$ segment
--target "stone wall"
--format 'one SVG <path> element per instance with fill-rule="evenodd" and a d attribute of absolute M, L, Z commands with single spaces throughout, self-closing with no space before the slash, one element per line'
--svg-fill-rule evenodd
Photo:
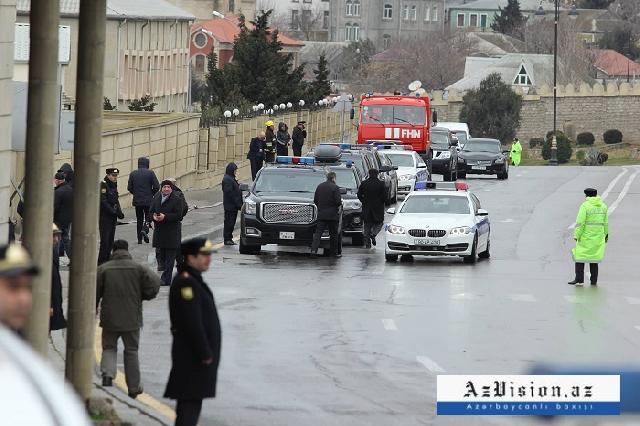
<path fill-rule="evenodd" d="M 602 141 L 602 134 L 609 129 L 619 129 L 623 134 L 624 141 L 640 144 L 640 84 L 634 85 L 623 83 L 604 86 L 597 84 L 593 86 L 586 85 L 576 88 L 571 85 L 559 87 L 557 95 L 557 123 L 559 130 L 570 124 L 574 125 L 577 133 L 590 132 L 596 136 L 596 141 Z M 517 136 L 525 142 L 534 137 L 542 137 L 553 128 L 553 89 L 543 85 L 535 94 L 523 94 L 523 106 L 521 114 L 521 125 Z M 432 94 L 432 104 L 438 112 L 440 121 L 459 121 L 459 115 L 463 105 L 462 98 L 464 94 L 453 91 L 448 92 L 447 99 L 443 99 L 443 92 L 437 91 Z"/>

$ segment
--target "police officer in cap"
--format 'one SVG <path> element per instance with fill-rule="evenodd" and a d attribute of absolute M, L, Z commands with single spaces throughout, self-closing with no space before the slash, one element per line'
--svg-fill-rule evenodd
<path fill-rule="evenodd" d="M 28 253 L 21 245 L 13 243 L 7 246 L 0 246 L 0 323 L 16 333 L 20 334 L 25 326 L 31 310 L 32 304 L 32 277 L 38 274 L 38 269 L 33 263 Z"/>
<path fill-rule="evenodd" d="M 100 246 L 98 258 L 98 264 L 101 264 L 109 260 L 111 253 L 115 235 L 116 224 L 118 219 L 123 219 L 124 215 L 120 207 L 117 185 L 117 181 L 119 173 L 119 169 L 115 168 L 107 168 L 104 180 L 100 182 L 100 214 L 99 218 Z"/>
<path fill-rule="evenodd" d="M 203 238 L 197 238 L 184 241 L 181 245 L 181 251 L 185 262 L 178 264 L 178 273 L 174 278 L 170 289 L 169 300 L 171 331 L 173 336 L 172 353 L 172 367 L 164 397 L 177 400 L 175 426 L 195 426 L 198 422 L 204 398 L 214 398 L 216 393 L 217 370 L 220 362 L 221 342 L 221 328 L 212 291 L 203 280 L 202 273 L 209 269 L 213 247 L 210 241 Z"/>

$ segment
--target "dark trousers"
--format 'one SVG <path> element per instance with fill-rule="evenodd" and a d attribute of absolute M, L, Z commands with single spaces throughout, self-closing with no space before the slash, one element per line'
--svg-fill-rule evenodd
<path fill-rule="evenodd" d="M 575 275 L 576 281 L 580 282 L 584 282 L 584 277 L 585 263 L 575 263 Z M 597 283 L 598 277 L 599 268 L 597 263 L 590 263 L 590 282 L 593 284 Z"/>
<path fill-rule="evenodd" d="M 65 225 L 57 225 L 61 232 L 61 237 L 59 247 L 59 256 L 62 257 L 66 254 L 69 259 L 71 258 L 71 243 L 70 234 L 71 224 L 67 224 Z"/>
<path fill-rule="evenodd" d="M 374 222 L 366 222 L 365 220 L 363 228 L 363 235 L 365 239 L 365 241 L 372 238 L 375 238 L 381 230 L 383 225 L 383 223 L 382 222 L 378 223 Z"/>
<path fill-rule="evenodd" d="M 101 218 L 99 222 L 100 241 L 99 250 L 98 260 L 98 264 L 101 264 L 109 260 L 111 253 L 113 244 L 115 237 L 116 223 L 116 219 L 103 219 Z"/>
<path fill-rule="evenodd" d="M 144 232 L 148 235 L 149 229 L 147 224 L 149 221 L 149 212 L 150 206 L 136 206 L 135 208 L 137 223 L 137 239 L 139 243 L 142 242 L 142 238 L 141 233 Z"/>
<path fill-rule="evenodd" d="M 288 156 L 288 147 L 287 145 L 283 145 L 279 143 L 278 142 L 276 148 L 277 152 L 277 156 Z"/>
<path fill-rule="evenodd" d="M 338 226 L 339 222 L 336 220 L 319 220 L 316 226 L 316 229 L 313 238 L 311 252 L 316 254 L 321 242 L 321 237 L 325 230 L 329 230 L 330 240 L 330 248 L 329 250 L 331 255 L 335 255 L 339 253 L 338 246 Z"/>
<path fill-rule="evenodd" d="M 302 145 L 293 145 L 292 147 L 293 151 L 293 155 L 297 157 L 301 157 L 302 155 Z"/>
<path fill-rule="evenodd" d="M 124 346 L 124 357 L 125 378 L 129 392 L 136 392 L 141 390 L 140 382 L 141 380 L 138 354 L 140 335 L 140 330 L 124 331 L 114 331 L 102 329 L 102 344 L 103 352 L 100 367 L 102 375 L 112 378 L 116 378 L 117 366 L 117 352 L 118 340 L 122 339 Z"/>
<path fill-rule="evenodd" d="M 235 225 L 237 218 L 238 210 L 224 210 L 224 224 L 223 237 L 225 241 L 233 240 L 233 233 Z"/>
<path fill-rule="evenodd" d="M 167 286 L 171 284 L 172 276 L 174 266 L 178 252 L 178 250 L 174 248 L 160 248 L 159 251 L 160 260 L 164 266 L 163 272 L 161 278 L 163 285 L 167 285 Z"/>
<path fill-rule="evenodd" d="M 256 176 L 259 171 L 263 166 L 263 161 L 264 160 L 260 159 L 251 158 L 250 161 L 251 168 L 252 180 L 255 180 Z"/>
<path fill-rule="evenodd" d="M 176 408 L 176 419 L 174 425 L 177 426 L 197 426 L 202 407 L 202 399 L 198 400 L 178 400 Z"/>

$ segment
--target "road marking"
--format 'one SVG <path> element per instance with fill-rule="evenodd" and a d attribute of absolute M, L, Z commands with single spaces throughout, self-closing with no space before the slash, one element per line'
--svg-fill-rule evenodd
<path fill-rule="evenodd" d="M 527 302 L 536 302 L 537 300 L 533 295 L 527 294 L 514 294 L 509 296 L 510 299 L 514 301 Z"/>
<path fill-rule="evenodd" d="M 416 360 L 424 366 L 431 372 L 442 373 L 446 371 L 434 361 L 428 357 L 426 356 L 418 356 L 417 355 Z"/>
<path fill-rule="evenodd" d="M 136 399 L 141 403 L 160 413 L 164 416 L 172 420 L 176 419 L 176 413 L 172 408 L 156 399 L 147 393 L 141 393 Z M 101 341 L 102 331 L 101 327 L 96 326 L 94 341 L 94 350 L 96 363 L 99 365 L 102 357 L 102 352 Z M 113 379 L 113 383 L 126 394 L 128 390 L 123 372 L 118 369 L 115 378 Z"/>
<path fill-rule="evenodd" d="M 385 330 L 394 331 L 398 330 L 394 320 L 392 319 L 382 319 L 383 327 L 384 325 Z"/>
<path fill-rule="evenodd" d="M 470 293 L 458 293 L 460 294 L 455 294 L 451 296 L 452 299 L 457 300 L 470 300 L 474 299 L 474 295 Z"/>
<path fill-rule="evenodd" d="M 629 178 L 626 183 L 618 197 L 610 206 L 608 212 L 610 216 L 614 211 L 615 211 L 629 191 L 631 185 L 640 171 L 635 171 Z"/>
<path fill-rule="evenodd" d="M 507 218 L 507 219 L 499 221 L 499 223 L 513 223 L 514 221 L 513 219 L 509 218 Z"/>
<path fill-rule="evenodd" d="M 565 295 L 564 297 L 567 301 L 568 302 L 574 304 L 580 304 L 585 303 L 585 298 L 581 296 L 571 295 Z"/>
<path fill-rule="evenodd" d="M 625 298 L 629 304 L 634 305 L 640 305 L 640 298 L 634 297 L 625 297 Z"/>

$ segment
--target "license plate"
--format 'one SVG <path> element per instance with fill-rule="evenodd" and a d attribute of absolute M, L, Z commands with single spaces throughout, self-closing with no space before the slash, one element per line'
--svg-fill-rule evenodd
<path fill-rule="evenodd" d="M 417 246 L 440 246 L 440 240 L 436 239 L 415 239 L 413 243 Z"/>
<path fill-rule="evenodd" d="M 280 232 L 279 234 L 279 238 L 285 240 L 291 240 L 295 239 L 295 233 L 293 232 Z"/>
<path fill-rule="evenodd" d="M 486 166 L 472 166 L 472 169 L 475 170 L 486 170 Z"/>

